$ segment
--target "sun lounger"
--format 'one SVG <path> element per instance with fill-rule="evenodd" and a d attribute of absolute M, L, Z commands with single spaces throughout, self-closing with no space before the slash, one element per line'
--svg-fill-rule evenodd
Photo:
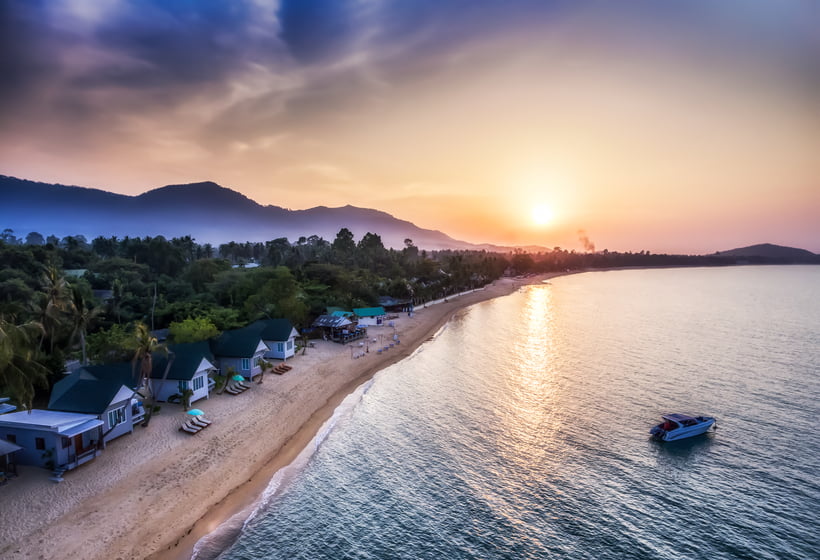
<path fill-rule="evenodd" d="M 186 422 L 180 427 L 180 431 L 183 431 L 190 434 L 195 434 L 202 430 L 203 428 L 191 425 L 190 423 Z"/>
<path fill-rule="evenodd" d="M 247 387 L 239 385 L 238 383 L 232 383 L 226 387 L 225 391 L 233 395 L 237 395 L 245 391 Z"/>
<path fill-rule="evenodd" d="M 212 422 L 201 417 L 195 417 L 189 421 L 191 425 L 203 428 L 207 428 Z"/>

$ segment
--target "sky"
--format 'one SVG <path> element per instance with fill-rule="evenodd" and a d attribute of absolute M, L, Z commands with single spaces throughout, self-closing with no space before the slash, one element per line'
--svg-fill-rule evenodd
<path fill-rule="evenodd" d="M 469 242 L 622 251 L 703 253 L 766 242 L 820 251 L 820 4 L 810 0 L 569 1 L 486 0 L 228 0 L 0 0 L 0 174 L 40 181 L 98 188 L 124 194 L 137 194 L 165 185 L 211 180 L 262 203 L 294 209 L 351 205 L 377 209 Z"/>

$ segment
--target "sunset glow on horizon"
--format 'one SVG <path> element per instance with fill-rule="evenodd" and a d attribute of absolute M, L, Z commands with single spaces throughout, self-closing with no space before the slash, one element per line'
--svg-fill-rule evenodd
<path fill-rule="evenodd" d="M 122 0 L 106 3 L 57 0 L 48 3 L 10 2 L 0 15 L 0 27 L 6 37 L 0 56 L 7 75 L 0 89 L 0 174 L 135 195 L 164 185 L 211 180 L 262 203 L 294 209 L 350 205 L 377 209 L 468 242 L 584 249 L 580 229 L 600 249 L 702 254 L 766 241 L 820 252 L 820 114 L 817 110 L 820 10 L 809 3 L 769 0 L 669 3 L 647 2 L 457 2 L 238 1 L 225 4 Z"/>

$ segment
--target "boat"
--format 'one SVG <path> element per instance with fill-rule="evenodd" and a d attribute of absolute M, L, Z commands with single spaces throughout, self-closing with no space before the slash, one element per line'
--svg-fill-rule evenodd
<path fill-rule="evenodd" d="M 716 418 L 707 416 L 693 416 L 686 414 L 674 413 L 661 416 L 665 421 L 655 426 L 650 430 L 650 434 L 656 439 L 662 441 L 675 441 L 703 434 L 711 428 L 716 429 Z"/>

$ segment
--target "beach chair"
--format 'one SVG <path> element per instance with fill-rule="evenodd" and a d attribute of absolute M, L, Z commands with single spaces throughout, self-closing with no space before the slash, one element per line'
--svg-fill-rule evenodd
<path fill-rule="evenodd" d="M 230 384 L 225 388 L 225 392 L 226 392 L 232 395 L 237 395 L 243 392 L 244 390 L 243 388 L 239 388 L 236 384 Z"/>
<path fill-rule="evenodd" d="M 186 422 L 180 427 L 180 431 L 182 431 L 191 434 L 195 434 L 202 430 L 203 428 L 192 425 L 190 422 Z"/>
<path fill-rule="evenodd" d="M 193 426 L 199 427 L 203 429 L 209 427 L 212 422 L 201 417 L 194 417 L 188 422 Z"/>

